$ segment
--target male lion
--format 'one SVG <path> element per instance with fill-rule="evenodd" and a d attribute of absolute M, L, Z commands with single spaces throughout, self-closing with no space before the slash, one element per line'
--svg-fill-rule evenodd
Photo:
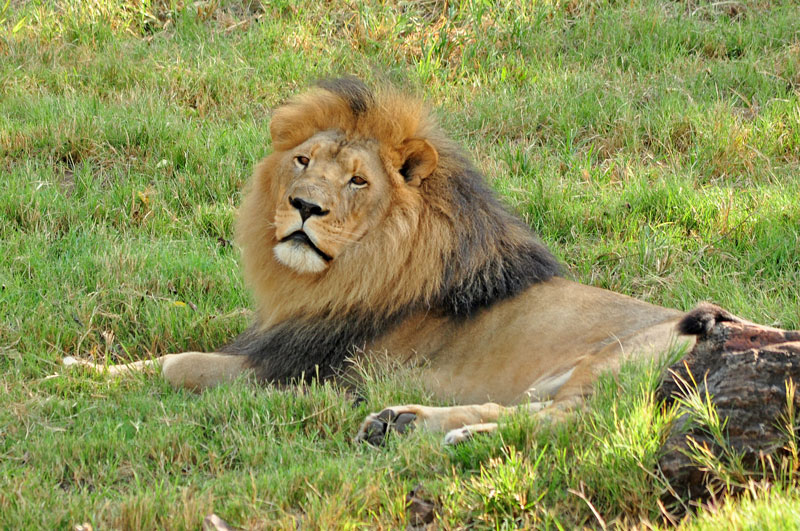
<path fill-rule="evenodd" d="M 676 325 L 685 313 L 648 304 L 626 296 L 563 279 L 558 262 L 530 230 L 499 203 L 462 150 L 446 137 L 419 101 L 388 91 L 374 93 L 358 80 L 347 78 L 325 82 L 275 109 L 270 126 L 273 152 L 257 166 L 239 214 L 237 232 L 247 281 L 256 294 L 257 316 L 255 325 L 218 353 L 188 352 L 106 369 L 84 362 L 97 369 L 118 373 L 158 363 L 170 384 L 200 390 L 230 380 L 247 371 L 266 383 L 313 377 L 329 378 L 342 372 L 355 347 L 365 352 L 384 351 L 401 362 L 424 362 L 423 379 L 435 398 L 463 404 L 452 407 L 394 405 L 367 417 L 356 437 L 378 443 L 390 427 L 402 431 L 413 425 L 446 433 L 447 442 L 458 442 L 480 431 L 491 431 L 508 406 L 524 407 L 551 418 L 580 404 L 601 371 L 617 368 L 623 356 L 642 357 L 662 353 L 676 340 Z"/>

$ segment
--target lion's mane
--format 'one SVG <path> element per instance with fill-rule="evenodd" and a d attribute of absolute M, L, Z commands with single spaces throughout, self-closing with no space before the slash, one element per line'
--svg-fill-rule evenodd
<path fill-rule="evenodd" d="M 326 377 L 334 374 L 353 350 L 386 333 L 416 311 L 462 320 L 559 273 L 559 264 L 523 222 L 508 213 L 494 197 L 483 178 L 460 149 L 444 135 L 425 106 L 417 100 L 390 90 L 374 93 L 354 77 L 327 81 L 275 109 L 270 125 L 273 153 L 257 166 L 240 210 L 236 238 L 242 249 L 246 281 L 253 290 L 257 305 L 257 323 L 222 351 L 247 355 L 259 378 L 270 381 L 285 381 L 300 377 Z M 320 131 L 340 130 L 350 139 L 365 138 L 376 140 L 386 172 L 405 172 L 415 161 L 404 156 L 403 147 L 407 141 L 425 140 L 438 151 L 438 164 L 432 174 L 420 183 L 392 187 L 392 208 L 382 222 L 330 263 L 322 275 L 299 275 L 276 261 L 272 251 L 275 241 L 273 221 L 281 186 L 289 177 L 280 173 L 278 161 L 282 153 L 293 148 Z"/>

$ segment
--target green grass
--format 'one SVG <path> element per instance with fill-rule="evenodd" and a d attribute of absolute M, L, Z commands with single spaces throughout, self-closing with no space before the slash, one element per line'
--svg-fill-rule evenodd
<path fill-rule="evenodd" d="M 271 107 L 321 77 L 351 72 L 371 83 L 393 83 L 424 96 L 436 109 L 447 130 L 468 149 L 502 197 L 539 232 L 577 280 L 684 310 L 709 299 L 749 319 L 786 328 L 800 328 L 800 14 L 796 2 L 551 1 L 531 2 L 295 2 L 150 0 L 138 2 L 0 1 L 0 481 L 0 528 L 65 528 L 88 521 L 98 528 L 195 528 L 212 511 L 242 528 L 296 527 L 313 528 L 404 527 L 406 493 L 419 483 L 439 505 L 440 528 L 665 526 L 657 500 L 665 487 L 653 470 L 670 415 L 652 401 L 659 368 L 631 366 L 602 382 L 590 411 L 561 426 L 541 426 L 528 417 L 513 417 L 499 433 L 453 449 L 442 447 L 437 436 L 416 433 L 377 449 L 350 443 L 363 415 L 388 403 L 426 400 L 411 370 L 369 379 L 358 406 L 349 391 L 329 385 L 290 390 L 257 388 L 242 382 L 197 395 L 172 390 L 154 376 L 115 381 L 60 369 L 66 354 L 113 363 L 187 350 L 212 350 L 248 325 L 250 300 L 240 278 L 237 249 L 229 244 L 241 188 L 256 161 L 269 152 L 268 124 Z M 782 528 L 800 520 L 800 494 L 790 481 L 768 491 L 754 484 L 745 499 L 724 501 L 686 520 L 691 528 Z"/>

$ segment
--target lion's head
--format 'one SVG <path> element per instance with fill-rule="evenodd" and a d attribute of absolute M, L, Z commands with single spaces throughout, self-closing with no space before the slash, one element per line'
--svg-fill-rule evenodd
<path fill-rule="evenodd" d="M 464 316 L 557 273 L 558 264 L 523 223 L 506 213 L 460 150 L 446 138 L 419 101 L 388 91 L 374 93 L 358 80 L 348 78 L 327 82 L 275 109 L 270 126 L 273 151 L 256 169 L 238 218 L 237 239 L 242 247 L 246 278 L 255 291 L 261 324 L 268 326 L 293 318 L 325 318 L 368 314 L 380 322 L 419 309 Z"/>
<path fill-rule="evenodd" d="M 369 138 L 349 138 L 345 131 L 327 130 L 315 134 L 300 144 L 286 151 L 281 163 L 288 179 L 281 183 L 275 214 L 275 256 L 280 263 L 300 274 L 321 274 L 342 255 L 358 244 L 367 233 L 379 227 L 391 208 L 399 187 L 411 186 L 408 172 L 402 168 L 386 164 L 381 153 L 381 147 L 377 140 Z M 433 147 L 425 140 L 410 140 L 402 148 L 402 158 L 416 157 L 412 171 L 417 183 L 432 174 L 439 156 Z"/>

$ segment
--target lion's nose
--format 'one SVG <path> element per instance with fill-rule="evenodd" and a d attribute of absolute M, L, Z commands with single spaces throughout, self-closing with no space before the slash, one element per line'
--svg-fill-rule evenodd
<path fill-rule="evenodd" d="M 296 198 L 289 197 L 290 204 L 299 211 L 302 221 L 305 222 L 311 215 L 319 216 L 323 216 L 329 213 L 329 210 L 323 210 L 320 206 L 300 198 L 294 197 Z"/>

